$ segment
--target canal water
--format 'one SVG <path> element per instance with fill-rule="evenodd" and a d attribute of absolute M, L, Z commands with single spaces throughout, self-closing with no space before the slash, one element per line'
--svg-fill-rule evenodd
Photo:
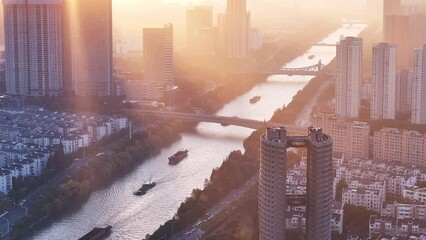
<path fill-rule="evenodd" d="M 219 167 L 230 151 L 243 149 L 243 140 L 249 136 L 252 130 L 232 126 L 224 127 L 218 124 L 202 123 L 197 126 L 196 133 L 192 134 L 183 134 L 181 140 L 162 150 L 161 154 L 145 162 L 129 175 L 115 182 L 106 189 L 94 192 L 88 201 L 78 210 L 60 219 L 34 234 L 31 238 L 41 240 L 72 240 L 77 239 L 90 231 L 93 227 L 100 226 L 112 225 L 113 229 L 109 239 L 143 239 L 147 234 L 151 234 L 163 223 L 173 217 L 181 203 L 189 196 L 194 188 L 202 188 L 206 178 L 210 177 L 212 169 Z M 225 105 L 217 114 L 225 116 L 235 116 L 263 121 L 271 118 L 275 110 L 289 103 L 295 94 L 305 86 L 312 78 L 311 76 L 281 76 L 275 75 L 269 77 L 267 82 L 259 84 L 248 92 Z M 337 53 L 335 47 L 323 46 L 314 46 L 306 52 L 286 65 L 286 67 L 301 67 L 316 64 L 320 59 L 324 65 L 330 63 Z M 339 41 L 341 36 L 356 36 L 365 28 L 365 24 L 355 24 L 351 25 L 344 25 L 320 42 L 333 44 Z M 168 157 L 182 149 L 189 149 L 189 156 L 176 166 L 168 166 Z M 159 184 L 143 196 L 134 196 L 133 193 L 146 181 L 155 181 Z M 261 100 L 255 104 L 250 104 L 248 100 L 254 96 L 261 96 Z"/>

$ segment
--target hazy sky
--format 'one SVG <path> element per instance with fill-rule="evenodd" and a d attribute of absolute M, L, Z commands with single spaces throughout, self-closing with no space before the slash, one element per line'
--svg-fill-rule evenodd
<path fill-rule="evenodd" d="M 186 9 L 196 5 L 213 5 L 214 22 L 216 22 L 216 15 L 225 11 L 227 0 L 112 0 L 113 2 L 115 33 L 124 37 L 131 32 L 142 32 L 142 29 L 148 27 L 159 27 L 168 22 L 173 23 L 175 30 L 175 36 L 179 38 L 184 38 L 184 33 L 186 22 Z M 319 9 L 323 8 L 327 9 L 331 4 L 325 4 L 326 1 L 330 2 L 335 1 L 350 3 L 350 4 L 363 2 L 366 0 L 271 0 L 247 0 L 247 7 L 251 14 L 251 19 L 252 27 L 261 27 L 259 25 L 275 18 L 276 22 L 283 22 L 287 21 L 288 17 L 294 16 L 294 9 L 302 6 L 307 6 L 311 9 Z M 299 17 L 304 17 L 299 14 L 296 15 Z"/>
<path fill-rule="evenodd" d="M 184 27 L 185 22 L 185 10 L 192 5 L 209 4 L 213 3 L 215 12 L 219 11 L 223 11 L 225 2 L 224 0 L 218 1 L 192 0 L 113 0 L 113 4 L 115 23 L 122 29 L 137 29 L 145 27 L 156 27 L 167 22 L 172 22 L 178 28 Z"/>
<path fill-rule="evenodd" d="M 113 0 L 114 15 L 116 24 L 121 28 L 128 29 L 137 29 L 143 27 L 154 27 L 167 22 L 172 22 L 178 28 L 183 27 L 185 23 L 185 10 L 190 7 L 196 5 L 213 5 L 214 15 L 225 10 L 227 0 Z M 365 0 L 280 0 L 247 0 L 248 9 L 252 12 L 252 20 L 255 25 L 258 18 L 275 15 L 282 15 L 287 11 L 285 6 L 296 6 L 301 5 L 310 6 L 314 4 L 318 6 L 326 7 L 330 4 L 323 4 L 327 1 L 335 1 L 351 3 L 356 3 L 365 2 Z"/>

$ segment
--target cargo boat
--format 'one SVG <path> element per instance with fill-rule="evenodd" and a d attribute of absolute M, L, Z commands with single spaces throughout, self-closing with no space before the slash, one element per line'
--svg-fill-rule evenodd
<path fill-rule="evenodd" d="M 83 236 L 84 237 L 79 238 L 79 240 L 97 240 L 104 239 L 110 232 L 112 228 L 112 226 L 108 226 L 105 228 L 93 228 L 90 232 Z"/>
<path fill-rule="evenodd" d="M 184 149 L 186 150 L 183 150 L 179 151 L 167 159 L 169 159 L 169 164 L 174 165 L 178 164 L 181 161 L 185 158 L 186 158 L 188 154 L 188 150 Z"/>
<path fill-rule="evenodd" d="M 138 191 L 134 192 L 134 195 L 142 195 L 146 194 L 149 190 L 156 186 L 156 183 L 154 182 L 150 182 L 143 184 L 141 188 Z"/>
<path fill-rule="evenodd" d="M 252 104 L 254 104 L 261 100 L 261 97 L 260 96 L 256 96 L 252 98 L 251 97 L 250 102 Z"/>

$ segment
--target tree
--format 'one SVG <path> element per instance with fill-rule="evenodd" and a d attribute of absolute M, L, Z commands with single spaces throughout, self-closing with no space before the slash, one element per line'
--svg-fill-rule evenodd
<path fill-rule="evenodd" d="M 343 188 L 344 189 L 348 187 L 348 186 L 345 180 L 343 179 L 341 179 L 338 184 L 336 188 L 336 201 L 342 201 Z"/>
<path fill-rule="evenodd" d="M 374 211 L 368 209 L 364 207 L 357 206 L 346 204 L 344 208 L 344 231 L 347 233 L 349 229 L 351 233 L 352 232 L 362 236 L 368 236 L 369 226 L 369 222 L 370 216 L 375 215 L 380 215 L 380 214 Z"/>
<path fill-rule="evenodd" d="M 63 143 L 56 145 L 55 152 L 54 156 L 50 158 L 48 162 L 48 166 L 52 168 L 56 168 L 57 169 L 66 167 L 69 163 L 69 159 L 65 156 Z"/>

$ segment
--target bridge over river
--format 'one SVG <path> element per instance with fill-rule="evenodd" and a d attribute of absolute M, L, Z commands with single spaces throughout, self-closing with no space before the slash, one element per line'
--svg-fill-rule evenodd
<path fill-rule="evenodd" d="M 141 110 L 131 109 L 125 109 L 124 112 L 132 114 L 140 114 L 155 118 L 176 119 L 185 121 L 196 122 L 202 122 L 217 123 L 226 126 L 230 125 L 243 127 L 253 129 L 257 129 L 270 127 L 271 128 L 281 127 L 285 124 L 276 123 L 268 121 L 260 121 L 248 119 L 240 118 L 236 116 L 224 116 L 212 115 L 201 113 L 188 113 L 168 111 Z M 286 130 L 293 134 L 306 134 L 307 130 L 308 129 L 297 126 L 290 125 L 286 125 Z"/>

